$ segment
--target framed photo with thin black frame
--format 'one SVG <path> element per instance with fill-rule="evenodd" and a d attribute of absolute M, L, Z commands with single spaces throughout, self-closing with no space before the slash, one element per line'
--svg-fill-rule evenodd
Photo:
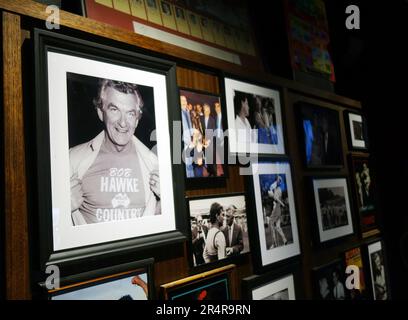
<path fill-rule="evenodd" d="M 235 299 L 234 295 L 234 272 L 236 268 L 235 264 L 231 264 L 226 266 L 191 276 L 168 283 L 161 285 L 161 298 L 165 300 L 197 301 L 216 300 L 231 300 Z"/>
<path fill-rule="evenodd" d="M 228 130 L 229 152 L 232 153 L 258 155 L 281 155 L 285 154 L 285 147 L 283 123 L 281 94 L 279 89 L 267 84 L 260 84 L 249 81 L 240 80 L 231 76 L 225 76 L 224 83 L 228 125 Z"/>
<path fill-rule="evenodd" d="M 319 244 L 326 243 L 354 234 L 354 225 L 351 201 L 349 197 L 349 187 L 346 177 L 336 176 L 338 177 L 314 177 L 310 179 L 311 190 L 313 190 L 314 210 L 314 221 L 316 232 L 314 237 Z"/>
<path fill-rule="evenodd" d="M 350 154 L 349 158 L 350 168 L 350 174 L 353 187 L 354 203 L 359 216 L 359 226 L 362 237 L 365 238 L 379 232 L 380 222 L 379 224 L 378 206 L 376 202 L 377 197 L 375 172 L 373 172 L 369 155 L 358 154 L 360 155 Z"/>
<path fill-rule="evenodd" d="M 274 270 L 264 274 L 254 275 L 242 279 L 242 295 L 243 299 L 254 300 L 295 300 L 303 298 L 303 290 L 301 287 L 300 269 L 298 264 L 292 264 L 278 270 Z"/>
<path fill-rule="evenodd" d="M 282 159 L 278 160 L 266 159 L 262 158 L 256 163 L 251 163 L 249 169 L 252 175 L 248 175 L 247 180 L 250 187 L 248 191 L 248 210 L 255 213 L 248 218 L 250 230 L 251 240 L 251 248 L 254 268 L 257 273 L 262 273 L 276 264 L 286 263 L 289 259 L 293 259 L 301 253 L 298 229 L 294 188 L 291 171 L 291 164 L 286 160 Z"/>
<path fill-rule="evenodd" d="M 218 181 L 222 181 L 228 176 L 228 172 L 226 154 L 226 143 L 224 146 L 224 132 L 226 129 L 226 114 L 223 100 L 221 96 L 207 92 L 180 87 L 179 90 L 182 125 L 181 129 L 183 145 L 182 150 L 183 160 L 185 168 L 186 185 L 198 184 L 201 188 L 204 183 L 214 183 Z"/>
<path fill-rule="evenodd" d="M 50 300 L 149 300 L 156 299 L 153 272 L 154 258 L 127 263 L 99 269 L 67 277 L 61 279 L 59 288 L 47 290 L 47 298 Z M 41 286 L 46 290 L 46 283 L 42 283 Z"/>
<path fill-rule="evenodd" d="M 341 259 L 336 259 L 324 265 L 313 268 L 312 273 L 313 289 L 315 298 L 321 300 L 350 300 L 350 293 L 346 286 L 346 277 L 344 261 Z"/>
<path fill-rule="evenodd" d="M 221 263 L 225 264 L 239 258 L 243 255 L 250 252 L 250 246 L 248 233 L 247 218 L 246 198 L 244 193 L 233 193 L 229 194 L 188 197 L 186 199 L 189 214 L 190 226 L 189 257 L 190 267 L 207 268 L 218 265 Z"/>
<path fill-rule="evenodd" d="M 185 240 L 186 224 L 185 216 L 183 167 L 172 163 L 172 121 L 180 119 L 180 115 L 170 107 L 178 104 L 175 63 L 118 48 L 46 31 L 35 29 L 34 36 L 35 52 L 36 118 L 38 200 L 39 248 L 39 262 L 41 271 L 49 264 L 71 264 L 84 259 L 137 251 Z"/>
<path fill-rule="evenodd" d="M 370 267 L 370 281 L 372 292 L 372 296 L 374 300 L 391 300 L 391 293 L 389 276 L 384 241 L 377 239 L 367 244 L 367 260 Z"/>
<path fill-rule="evenodd" d="M 350 150 L 363 151 L 361 152 L 368 151 L 369 143 L 366 118 L 362 114 L 353 112 L 345 109 L 344 114 L 344 119 L 345 125 L 347 132 L 347 137 Z"/>
<path fill-rule="evenodd" d="M 344 166 L 344 162 L 342 148 L 342 143 L 339 118 L 339 113 L 337 110 L 316 105 L 300 101 L 295 104 L 298 130 L 303 152 L 304 162 L 307 169 L 339 169 Z"/>

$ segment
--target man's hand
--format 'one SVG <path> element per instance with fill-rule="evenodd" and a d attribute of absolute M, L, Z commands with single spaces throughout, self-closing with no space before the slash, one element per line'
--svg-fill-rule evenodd
<path fill-rule="evenodd" d="M 137 275 L 133 277 L 131 281 L 132 284 L 140 286 L 143 290 L 147 298 L 148 296 L 148 288 L 147 283 L 143 280 Z"/>
<path fill-rule="evenodd" d="M 72 176 L 71 177 L 70 181 L 71 187 L 71 212 L 73 212 L 77 210 L 81 205 L 84 199 L 83 197 L 82 182 L 78 177 L 76 174 Z"/>
<path fill-rule="evenodd" d="M 227 247 L 226 250 L 226 255 L 228 256 L 232 254 L 233 252 L 233 248 L 231 247 Z"/>
<path fill-rule="evenodd" d="M 150 187 L 153 193 L 159 198 L 160 198 L 160 183 L 159 174 L 158 170 L 153 170 L 150 174 L 150 179 L 149 181 Z"/>

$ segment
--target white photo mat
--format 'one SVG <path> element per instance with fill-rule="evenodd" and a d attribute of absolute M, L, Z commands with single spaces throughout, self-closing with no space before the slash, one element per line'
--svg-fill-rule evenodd
<path fill-rule="evenodd" d="M 227 114 L 229 145 L 230 153 L 272 154 L 284 154 L 285 152 L 283 133 L 281 106 L 280 94 L 278 90 L 276 90 L 228 78 L 225 78 L 225 90 Z M 240 133 L 236 129 L 235 122 L 234 101 L 235 91 L 240 91 L 249 94 L 257 95 L 268 98 L 272 98 L 274 102 L 276 121 L 276 128 L 278 140 L 278 145 L 258 143 L 249 143 L 237 140 L 241 137 Z M 256 134 L 256 132 L 252 132 L 251 136 Z"/>
<path fill-rule="evenodd" d="M 254 191 L 255 197 L 256 211 L 257 225 L 260 242 L 259 244 L 261 253 L 262 267 L 300 254 L 300 250 L 295 203 L 291 173 L 290 167 L 289 163 L 276 162 L 274 163 L 256 163 L 251 165 L 253 176 Z M 289 204 L 289 208 L 293 239 L 293 243 L 267 250 L 264 222 L 263 209 L 261 195 L 259 175 L 263 174 L 284 174 L 286 178 L 287 189 Z"/>
<path fill-rule="evenodd" d="M 372 285 L 373 295 L 375 301 L 376 299 L 376 294 L 374 278 L 374 272 L 372 263 L 372 259 L 371 255 L 376 252 L 382 252 L 382 245 L 381 241 L 379 241 L 368 245 L 368 252 L 370 269 L 370 273 Z"/>
<path fill-rule="evenodd" d="M 351 209 L 346 178 L 337 178 L 333 179 L 319 179 L 313 180 L 313 187 L 317 218 L 319 234 L 320 242 L 323 242 L 354 233 L 353 232 L 353 223 L 351 213 Z M 322 188 L 337 188 L 339 187 L 343 188 L 346 205 L 347 214 L 347 218 L 348 224 L 344 226 L 337 227 L 330 230 L 323 230 L 323 223 L 318 190 Z"/>
<path fill-rule="evenodd" d="M 163 75 L 99 61 L 49 51 L 47 56 L 48 74 L 48 82 L 50 145 L 51 175 L 53 222 L 53 250 L 56 251 L 84 246 L 160 233 L 175 230 L 175 211 L 174 207 L 170 144 L 170 136 L 168 128 L 167 97 L 166 77 Z M 157 155 L 159 160 L 159 169 L 161 188 L 165 192 L 161 192 L 161 199 L 162 215 L 144 217 L 133 220 L 100 223 L 77 226 L 73 226 L 71 218 L 70 183 L 70 165 L 69 156 L 67 100 L 67 72 L 101 78 L 105 78 L 153 87 L 154 97 L 157 146 Z M 95 122 L 98 118 L 95 112 Z"/>
<path fill-rule="evenodd" d="M 295 300 L 296 298 L 295 294 L 294 281 L 293 274 L 269 283 L 263 285 L 252 290 L 252 300 L 261 300 L 266 298 L 274 294 L 284 290 L 288 290 L 288 300 Z"/>

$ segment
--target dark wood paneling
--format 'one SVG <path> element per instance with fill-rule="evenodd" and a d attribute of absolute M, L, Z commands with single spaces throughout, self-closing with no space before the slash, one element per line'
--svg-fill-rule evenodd
<path fill-rule="evenodd" d="M 29 260 L 27 214 L 25 158 L 25 151 L 22 90 L 21 41 L 20 16 L 4 12 L 2 16 L 3 22 L 3 81 L 4 115 L 4 153 L 5 187 L 5 209 L 6 273 L 6 295 L 8 299 L 30 299 L 29 270 Z"/>

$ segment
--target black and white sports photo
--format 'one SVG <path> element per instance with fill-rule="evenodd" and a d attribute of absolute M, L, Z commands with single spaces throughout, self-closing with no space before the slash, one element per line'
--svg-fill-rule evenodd
<path fill-rule="evenodd" d="M 315 204 L 315 209 L 318 233 L 320 242 L 324 242 L 348 235 L 354 233 L 352 215 L 349 196 L 347 178 L 313 178 L 312 181 Z"/>
<path fill-rule="evenodd" d="M 193 198 L 189 200 L 190 221 L 191 229 L 191 243 L 193 266 L 203 265 L 249 252 L 249 244 L 245 198 L 243 195 L 232 196 L 199 198 Z"/>

